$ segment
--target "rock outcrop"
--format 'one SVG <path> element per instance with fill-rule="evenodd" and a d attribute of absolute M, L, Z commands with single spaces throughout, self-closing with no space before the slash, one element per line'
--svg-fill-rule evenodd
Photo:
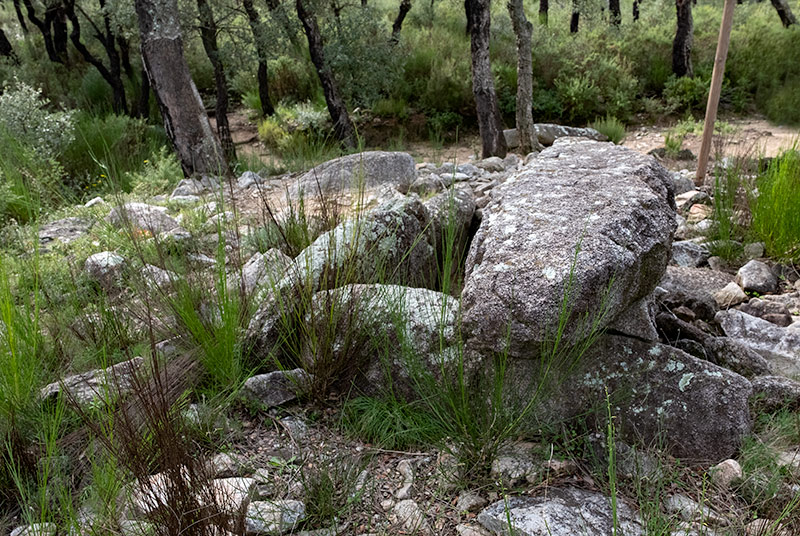
<path fill-rule="evenodd" d="M 371 189 L 380 186 L 389 186 L 406 193 L 416 177 L 415 159 L 407 153 L 375 151 L 348 155 L 323 163 L 307 172 L 300 177 L 294 189 L 295 196 L 302 191 L 305 195 L 315 197 L 321 194 L 336 194 L 359 188 Z"/>

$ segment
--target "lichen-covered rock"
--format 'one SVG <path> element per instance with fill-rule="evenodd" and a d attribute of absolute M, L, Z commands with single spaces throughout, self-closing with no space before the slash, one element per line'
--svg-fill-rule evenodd
<path fill-rule="evenodd" d="M 166 208 L 146 204 L 137 202 L 131 202 L 118 207 L 113 208 L 106 219 L 112 226 L 119 228 L 125 227 L 129 225 L 138 230 L 145 230 L 155 235 L 169 231 L 179 227 L 178 221 L 166 214 Z"/>
<path fill-rule="evenodd" d="M 66 244 L 84 235 L 90 230 L 93 225 L 92 221 L 76 217 L 70 217 L 51 222 L 44 225 L 39 229 L 38 235 L 41 245 L 56 240 Z"/>
<path fill-rule="evenodd" d="M 591 128 L 582 128 L 543 123 L 535 124 L 535 130 L 539 143 L 545 146 L 552 146 L 557 138 L 570 137 L 583 138 L 600 142 L 608 141 L 607 137 L 596 130 Z"/>
<path fill-rule="evenodd" d="M 458 357 L 457 335 L 458 299 L 432 290 L 391 285 L 350 285 L 315 294 L 304 322 L 306 329 L 315 330 L 316 336 L 311 337 L 303 355 L 308 369 L 313 371 L 317 366 L 328 367 L 335 363 L 346 364 L 344 372 L 354 378 L 354 386 L 362 392 L 372 395 L 381 394 L 386 386 L 391 386 L 394 393 L 409 399 L 417 398 L 421 394 L 416 390 L 411 371 L 420 371 L 438 376 L 442 368 L 454 364 Z M 315 346 L 321 344 L 331 353 L 322 352 Z"/>
<path fill-rule="evenodd" d="M 760 411 L 765 412 L 771 412 L 779 410 L 783 408 L 795 408 L 800 407 L 800 382 L 780 376 L 760 376 L 752 380 L 753 390 L 752 404 Z"/>
<path fill-rule="evenodd" d="M 427 230 L 430 242 L 435 250 L 439 268 L 437 276 L 443 275 L 438 273 L 443 270 L 446 262 L 450 262 L 452 275 L 461 270 L 461 261 L 465 253 L 470 235 L 470 229 L 476 207 L 472 192 L 467 188 L 451 188 L 428 199 L 424 204 L 431 220 Z"/>
<path fill-rule="evenodd" d="M 113 288 L 120 280 L 125 266 L 125 260 L 122 256 L 110 251 L 104 251 L 92 255 L 88 257 L 85 263 L 84 268 L 90 278 L 100 284 L 106 290 Z"/>
<path fill-rule="evenodd" d="M 254 376 L 245 381 L 242 389 L 244 396 L 269 408 L 278 406 L 294 400 L 301 394 L 307 392 L 311 379 L 311 375 L 299 368 L 294 370 L 284 371 L 280 370 Z"/>
<path fill-rule="evenodd" d="M 718 312 L 715 318 L 725 334 L 758 352 L 768 361 L 773 373 L 791 377 L 800 375 L 800 330 L 781 327 L 762 319 L 737 310 L 727 310 Z"/>
<path fill-rule="evenodd" d="M 242 278 L 242 282 L 246 293 L 250 294 L 261 285 L 273 286 L 283 278 L 287 267 L 293 260 L 275 247 L 263 253 L 255 253 L 242 268 L 241 274 Z"/>
<path fill-rule="evenodd" d="M 745 377 L 749 378 L 770 373 L 770 367 L 766 359 L 753 349 L 734 339 L 727 337 L 709 337 L 702 343 L 706 353 L 706 359 Z"/>
<path fill-rule="evenodd" d="M 368 189 L 380 186 L 389 186 L 406 193 L 416 177 L 416 168 L 414 158 L 407 153 L 395 152 L 371 151 L 344 156 L 321 164 L 302 175 L 293 190 L 296 195 L 302 191 L 305 195 L 313 197 L 323 194 L 339 193 L 362 187 Z"/>
<path fill-rule="evenodd" d="M 627 442 L 651 445 L 660 440 L 672 454 L 689 462 L 716 462 L 733 456 L 751 428 L 748 400 L 752 390 L 750 382 L 740 375 L 666 345 L 607 334 L 584 356 L 573 374 L 543 402 L 539 415 L 557 419 L 566 419 L 583 414 L 590 409 L 605 408 L 607 388 L 610 396 L 611 411 L 617 418 L 619 437 Z M 508 396 L 520 398 L 535 389 L 540 364 L 535 360 L 514 359 L 509 361 L 508 378 L 512 378 Z M 533 421 L 524 426 L 537 427 Z"/>
<path fill-rule="evenodd" d="M 482 511 L 478 516 L 478 521 L 494 534 L 506 536 L 544 536 L 611 535 L 614 531 L 614 515 L 612 511 L 610 498 L 599 492 L 570 487 L 568 488 L 548 488 L 545 494 L 534 497 L 515 497 L 498 501 Z M 618 501 L 616 513 L 619 531 L 627 536 L 645 535 L 641 518 L 623 501 Z"/>
<path fill-rule="evenodd" d="M 467 260 L 465 286 L 462 294 L 465 332 L 470 346 L 480 351 L 510 352 L 514 356 L 523 356 L 539 348 L 548 337 L 558 319 L 564 295 L 570 285 L 570 319 L 564 336 L 571 338 L 583 323 L 578 320 L 586 316 L 597 318 L 605 305 L 601 324 L 606 325 L 639 300 L 651 293 L 662 276 L 671 252 L 671 240 L 675 225 L 668 172 L 653 159 L 614 145 L 564 139 L 542 152 L 536 160 L 493 190 L 493 199 L 483 211 L 483 220 L 472 243 Z"/>
<path fill-rule="evenodd" d="M 708 249 L 702 245 L 690 240 L 684 240 L 673 243 L 672 259 L 671 263 L 678 266 L 698 267 L 706 263 L 708 259 L 711 255 Z"/>

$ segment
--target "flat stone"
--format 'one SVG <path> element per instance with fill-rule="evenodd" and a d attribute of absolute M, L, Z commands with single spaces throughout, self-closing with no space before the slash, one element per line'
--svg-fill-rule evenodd
<path fill-rule="evenodd" d="M 242 390 L 245 396 L 267 407 L 276 407 L 297 399 L 298 395 L 306 392 L 312 376 L 300 368 L 288 371 L 274 371 L 269 373 L 256 375 L 246 380 Z"/>
<path fill-rule="evenodd" d="M 708 259 L 711 255 L 708 249 L 702 245 L 689 240 L 673 242 L 672 257 L 671 264 L 679 266 L 699 267 L 706 263 Z"/>
<path fill-rule="evenodd" d="M 174 229 L 179 227 L 178 221 L 166 214 L 166 208 L 146 204 L 137 202 L 131 202 L 118 207 L 113 208 L 105 220 L 115 227 L 120 228 L 130 225 L 135 229 L 147 231 L 153 235 L 157 235 Z"/>
<path fill-rule="evenodd" d="M 40 227 L 38 234 L 40 243 L 45 244 L 55 240 L 67 244 L 87 234 L 93 225 L 92 221 L 76 217 L 69 217 L 48 223 Z"/>
<path fill-rule="evenodd" d="M 785 408 L 795 408 L 800 407 L 800 382 L 781 376 L 761 376 L 753 379 L 751 382 L 753 386 L 753 392 L 752 403 L 760 412 L 773 412 Z"/>
<path fill-rule="evenodd" d="M 29 525 L 17 527 L 17 528 L 10 532 L 10 536 L 56 536 L 57 532 L 57 525 L 54 523 L 36 523 Z"/>
<path fill-rule="evenodd" d="M 729 282 L 726 286 L 719 290 L 714 294 L 714 298 L 720 308 L 729 308 L 740 304 L 748 300 L 748 296 L 736 282 Z"/>
<path fill-rule="evenodd" d="M 534 497 L 515 497 L 497 502 L 482 511 L 478 516 L 478 522 L 495 534 L 507 536 L 548 536 L 609 535 L 613 533 L 613 517 L 610 498 L 600 493 L 576 488 L 548 488 L 546 495 Z M 617 504 L 617 516 L 620 530 L 627 536 L 638 536 L 646 534 L 638 515 L 621 499 Z"/>
<path fill-rule="evenodd" d="M 733 338 L 760 353 L 769 363 L 773 373 L 790 377 L 800 375 L 800 331 L 788 328 L 784 328 L 767 321 L 739 311 L 731 309 L 717 313 L 715 319 L 727 336 Z"/>
<path fill-rule="evenodd" d="M 257 288 L 263 285 L 274 286 L 282 279 L 285 274 L 286 270 L 292 262 L 292 259 L 276 248 L 272 248 L 264 253 L 257 253 L 252 256 L 242 268 L 241 274 L 245 291 L 248 295 L 253 293 Z"/>
<path fill-rule="evenodd" d="M 393 511 L 406 530 L 411 534 L 416 534 L 424 536 L 433 536 L 434 532 L 429 523 L 423 511 L 415 501 L 409 499 L 398 502 L 394 507 Z"/>
<path fill-rule="evenodd" d="M 67 400 L 73 399 L 80 405 L 90 405 L 105 400 L 107 396 L 119 397 L 129 393 L 133 386 L 134 375 L 144 362 L 143 357 L 138 357 L 122 362 L 104 369 L 97 369 L 64 378 L 59 382 L 54 382 L 43 387 L 40 392 L 41 399 L 47 399 L 58 396 L 65 388 L 69 394 Z"/>
<path fill-rule="evenodd" d="M 741 305 L 738 309 L 743 312 L 763 319 L 782 327 L 787 327 L 792 324 L 793 320 L 791 313 L 786 305 L 777 301 L 758 299 L 760 298 L 752 298 L 745 304 Z"/>
<path fill-rule="evenodd" d="M 603 142 L 608 141 L 607 137 L 596 130 L 591 128 L 583 128 L 564 126 L 555 124 L 541 123 L 534 124 L 534 127 L 539 143 L 547 147 L 553 145 L 558 138 L 566 137 L 581 138 Z"/>
<path fill-rule="evenodd" d="M 104 251 L 92 255 L 88 257 L 84 265 L 84 269 L 90 278 L 100 284 L 103 288 L 107 290 L 113 287 L 121 280 L 122 274 L 126 265 L 125 260 L 122 256 L 114 252 L 108 251 Z"/>
<path fill-rule="evenodd" d="M 717 292 L 734 280 L 734 276 L 726 273 L 708 269 L 687 267 L 668 266 L 663 279 L 659 282 L 659 286 L 669 291 L 682 291 L 688 294 L 700 295 L 705 294 L 711 297 Z"/>

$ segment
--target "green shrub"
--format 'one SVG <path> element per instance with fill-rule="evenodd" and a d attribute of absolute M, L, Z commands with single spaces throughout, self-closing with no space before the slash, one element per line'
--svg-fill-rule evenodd
<path fill-rule="evenodd" d="M 165 147 L 161 149 L 143 162 L 143 168 L 139 171 L 130 173 L 129 181 L 133 192 L 140 195 L 152 195 L 169 193 L 183 177 L 182 169 L 175 155 Z"/>
<path fill-rule="evenodd" d="M 258 125 L 258 132 L 260 140 L 268 147 L 272 148 L 276 148 L 282 145 L 289 134 L 281 125 L 278 118 L 274 117 L 269 117 L 260 121 Z"/>
<path fill-rule="evenodd" d="M 390 396 L 381 399 L 360 397 L 349 400 L 344 404 L 342 412 L 342 425 L 345 431 L 362 440 L 386 449 L 406 450 L 411 447 L 429 445 L 440 439 L 442 432 L 423 403 L 407 403 Z"/>
<path fill-rule="evenodd" d="M 318 80 L 315 72 L 309 62 L 305 62 L 282 54 L 277 58 L 268 62 L 270 95 L 274 103 L 286 100 L 297 102 L 303 102 L 314 98 L 319 90 Z"/>
<path fill-rule="evenodd" d="M 615 117 L 608 115 L 603 119 L 596 119 L 590 126 L 602 134 L 608 137 L 610 141 L 616 144 L 620 144 L 625 137 L 625 125 Z"/>
<path fill-rule="evenodd" d="M 707 102 L 710 80 L 701 76 L 697 76 L 693 78 L 685 77 L 677 78 L 672 76 L 667 82 L 664 88 L 664 95 L 668 108 L 674 112 L 695 111 L 703 109 Z"/>

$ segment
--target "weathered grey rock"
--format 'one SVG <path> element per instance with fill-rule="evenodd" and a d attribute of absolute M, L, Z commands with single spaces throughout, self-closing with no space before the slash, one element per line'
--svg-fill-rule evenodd
<path fill-rule="evenodd" d="M 252 171 L 248 170 L 243 173 L 237 180 L 237 186 L 241 189 L 245 189 L 259 184 L 264 181 L 258 174 Z"/>
<path fill-rule="evenodd" d="M 307 391 L 311 376 L 302 369 L 298 368 L 287 371 L 274 371 L 269 373 L 256 375 L 246 380 L 243 386 L 243 394 L 253 400 L 267 407 L 276 407 L 296 399 L 298 395 Z"/>
<path fill-rule="evenodd" d="M 574 284 L 571 290 L 571 318 L 565 335 L 568 339 L 584 326 L 577 320 L 585 316 L 598 317 L 602 303 L 606 305 L 605 325 L 652 291 L 662 276 L 671 251 L 671 236 L 675 226 L 667 173 L 654 159 L 614 145 L 564 140 L 543 151 L 536 160 L 493 190 L 493 199 L 483 212 L 483 220 L 470 248 L 464 289 L 462 293 L 464 328 L 470 346 L 481 351 L 509 352 L 514 356 L 522 356 L 539 349 L 556 322 L 574 262 Z"/>
<path fill-rule="evenodd" d="M 687 267 L 669 266 L 659 286 L 671 292 L 678 291 L 682 291 L 692 295 L 700 295 L 704 294 L 711 297 L 735 279 L 732 275 L 726 273 L 708 269 Z"/>
<path fill-rule="evenodd" d="M 415 161 L 408 153 L 375 151 L 348 155 L 321 164 L 301 176 L 292 191 L 295 195 L 302 191 L 309 196 L 316 197 L 320 192 L 323 194 L 338 193 L 363 186 L 368 189 L 384 185 L 393 187 L 402 192 L 407 192 L 416 177 Z"/>
<path fill-rule="evenodd" d="M 664 504 L 665 509 L 668 513 L 676 515 L 680 517 L 685 521 L 695 521 L 717 525 L 726 524 L 721 516 L 710 508 L 700 504 L 683 494 L 675 494 L 668 497 Z"/>
<path fill-rule="evenodd" d="M 17 528 L 10 532 L 10 536 L 56 536 L 57 532 L 57 525 L 53 523 L 44 522 L 46 523 L 36 523 L 29 525 L 17 527 Z"/>
<path fill-rule="evenodd" d="M 590 407 L 599 412 L 606 406 L 606 387 L 610 395 L 612 413 L 619 418 L 619 439 L 634 445 L 651 445 L 660 439 L 672 454 L 690 463 L 710 461 L 715 462 L 731 457 L 751 428 L 748 400 L 752 390 L 750 382 L 741 376 L 711 363 L 696 358 L 669 346 L 619 336 L 605 335 L 582 358 L 581 363 L 559 390 L 548 392 L 538 416 L 551 419 L 564 419 L 584 414 Z M 529 396 L 538 378 L 539 360 L 511 359 L 508 366 L 509 397 Z M 537 428 L 536 422 L 523 422 L 523 427 Z"/>
<path fill-rule="evenodd" d="M 245 291 L 248 295 L 262 285 L 275 286 L 283 277 L 287 268 L 293 260 L 276 248 L 272 248 L 264 253 L 255 253 L 242 268 L 242 280 Z"/>
<path fill-rule="evenodd" d="M 736 282 L 731 282 L 714 294 L 714 299 L 721 308 L 727 308 L 735 306 L 748 300 L 748 296 Z"/>
<path fill-rule="evenodd" d="M 236 513 L 242 512 L 249 504 L 256 488 L 256 482 L 253 478 L 239 477 L 233 477 L 229 478 L 222 478 L 211 480 L 208 485 L 210 489 L 208 491 L 213 499 L 213 503 L 225 512 Z M 200 498 L 202 504 L 204 498 L 202 495 Z"/>
<path fill-rule="evenodd" d="M 800 382 L 780 376 L 761 376 L 751 380 L 753 387 L 753 391 L 752 404 L 759 410 L 763 412 L 771 412 L 779 410 L 783 408 L 797 408 L 800 404 Z"/>
<path fill-rule="evenodd" d="M 658 341 L 658 334 L 655 325 L 655 313 L 656 307 L 653 296 L 650 295 L 633 304 L 626 310 L 621 313 L 608 327 L 610 331 L 628 336 L 650 341 Z"/>
<path fill-rule="evenodd" d="M 460 524 L 456 526 L 456 530 L 459 536 L 492 536 L 492 534 L 480 526 L 467 524 Z"/>
<path fill-rule="evenodd" d="M 678 266 L 699 267 L 706 263 L 708 259 L 711 255 L 708 249 L 702 245 L 690 240 L 684 240 L 682 241 L 674 242 L 672 248 L 672 255 L 671 264 Z"/>
<path fill-rule="evenodd" d="M 396 395 L 412 399 L 419 397 L 410 371 L 419 368 L 438 376 L 442 367 L 455 363 L 458 355 L 457 340 L 458 299 L 435 291 L 391 285 L 349 285 L 315 294 L 304 322 L 307 328 L 315 331 L 331 353 L 318 352 L 311 344 L 305 348 L 304 356 L 308 369 L 313 371 L 320 354 L 332 363 L 346 363 L 345 373 L 355 374 L 354 386 L 369 395 L 379 395 L 390 383 Z M 335 321 L 335 337 L 330 341 L 330 326 Z M 398 350 L 386 352 L 389 347 Z"/>
<path fill-rule="evenodd" d="M 512 149 L 519 147 L 520 143 L 518 130 L 515 128 L 511 129 L 505 129 L 503 132 L 507 148 Z"/>
<path fill-rule="evenodd" d="M 429 239 L 435 250 L 439 266 L 444 267 L 445 257 L 449 255 L 449 261 L 453 263 L 452 269 L 453 273 L 460 271 L 461 267 L 458 261 L 464 257 L 468 241 L 470 237 L 469 233 L 476 207 L 473 195 L 469 188 L 455 187 L 444 191 L 426 201 L 424 205 L 429 215 L 430 221 L 427 231 Z"/>
<path fill-rule="evenodd" d="M 145 284 L 151 289 L 165 291 L 171 286 L 173 282 L 177 281 L 179 277 L 175 273 L 156 266 L 147 264 L 140 270 L 140 275 Z"/>
<path fill-rule="evenodd" d="M 293 531 L 306 516 L 306 508 L 304 502 L 293 500 L 281 500 L 273 502 L 265 501 L 252 501 L 247 508 L 245 523 L 246 532 L 247 536 L 276 536 Z"/>
<path fill-rule="evenodd" d="M 745 245 L 743 249 L 744 253 L 744 257 L 747 259 L 756 259 L 764 257 L 765 253 L 765 247 L 764 243 L 760 242 L 756 242 L 754 243 L 750 243 Z"/>
<path fill-rule="evenodd" d="M 143 357 L 138 357 L 122 362 L 104 369 L 97 369 L 64 378 L 59 382 L 55 382 L 47 385 L 40 390 L 41 399 L 46 399 L 57 396 L 65 388 L 69 394 L 67 400 L 73 400 L 82 405 L 92 404 L 104 400 L 109 396 L 118 397 L 130 392 L 133 385 L 134 375 L 144 362 Z"/>
<path fill-rule="evenodd" d="M 477 177 L 482 174 L 482 170 L 472 164 L 468 163 L 462 163 L 457 166 L 455 170 L 459 173 L 462 173 L 470 177 Z"/>
<path fill-rule="evenodd" d="M 505 165 L 503 159 L 496 157 L 490 157 L 476 162 L 475 165 L 477 167 L 491 173 L 500 173 L 505 171 Z"/>
<path fill-rule="evenodd" d="M 456 509 L 459 513 L 476 511 L 482 508 L 487 504 L 487 500 L 477 493 L 468 491 L 460 493 L 456 503 Z"/>
<path fill-rule="evenodd" d="M 199 179 L 187 178 L 181 180 L 173 191 L 171 195 L 172 198 L 186 196 L 198 196 L 205 192 L 206 188 Z"/>
<path fill-rule="evenodd" d="M 588 128 L 580 128 L 545 123 L 543 124 L 535 124 L 535 129 L 538 140 L 541 144 L 547 147 L 553 145 L 556 139 L 564 137 L 568 137 L 585 138 L 591 140 L 604 142 L 609 140 L 606 136 L 594 129 Z"/>
<path fill-rule="evenodd" d="M 772 272 L 769 266 L 762 262 L 755 260 L 751 260 L 739 269 L 736 278 L 736 282 L 742 287 L 745 292 L 755 292 L 761 294 L 773 293 L 777 291 L 778 282 L 776 277 Z"/>
<path fill-rule="evenodd" d="M 435 250 L 428 236 L 430 219 L 427 211 L 420 201 L 396 193 L 376 208 L 356 220 L 349 220 L 319 237 L 287 267 L 285 276 L 276 286 L 258 294 L 255 301 L 261 304 L 250 322 L 247 334 L 248 343 L 258 352 L 269 352 L 274 350 L 281 339 L 280 332 L 282 328 L 281 316 L 289 313 L 296 304 L 296 295 L 301 289 L 312 292 L 349 283 L 370 282 L 378 279 L 390 282 L 400 281 L 417 286 L 433 286 L 438 274 Z"/>
<path fill-rule="evenodd" d="M 154 235 L 167 232 L 180 226 L 175 219 L 166 214 L 166 208 L 135 202 L 131 202 L 121 206 L 113 208 L 106 219 L 112 226 L 119 228 L 124 227 L 130 224 L 134 229 L 145 230 Z"/>
<path fill-rule="evenodd" d="M 786 327 L 792 324 L 793 320 L 792 316 L 786 305 L 781 302 L 756 298 L 751 298 L 748 303 L 741 305 L 738 309 L 743 312 L 763 319 L 782 327 Z"/>
<path fill-rule="evenodd" d="M 569 487 L 571 488 L 548 488 L 545 495 L 534 497 L 517 497 L 496 502 L 481 512 L 477 517 L 480 523 L 495 534 L 506 536 L 544 536 L 611 535 L 613 531 L 613 517 L 610 498 L 598 492 Z M 645 531 L 637 514 L 623 501 L 617 503 L 617 514 L 620 531 L 627 536 L 645 535 Z"/>
<path fill-rule="evenodd" d="M 107 204 L 105 200 L 101 197 L 98 196 L 93 198 L 85 203 L 83 207 L 90 208 L 97 206 L 103 206 Z"/>
<path fill-rule="evenodd" d="M 415 501 L 408 499 L 398 502 L 394 507 L 394 513 L 407 531 L 411 534 L 417 534 L 423 536 L 433 536 L 434 533 L 423 511 Z"/>
<path fill-rule="evenodd" d="M 76 217 L 70 217 L 51 222 L 44 225 L 40 228 L 38 234 L 40 243 L 45 244 L 57 240 L 63 243 L 67 244 L 84 235 L 90 230 L 93 225 L 92 221 Z"/>
<path fill-rule="evenodd" d="M 727 337 L 710 337 L 702 342 L 706 355 L 706 359 L 745 377 L 749 378 L 770 373 L 770 367 L 766 359 L 753 349 L 734 339 Z"/>
<path fill-rule="evenodd" d="M 800 375 L 800 331 L 781 327 L 767 321 L 736 310 L 727 310 L 718 312 L 715 319 L 727 336 L 733 338 L 760 353 L 768 362 L 773 373 L 790 377 Z"/>
<path fill-rule="evenodd" d="M 689 191 L 694 190 L 695 187 L 694 182 L 691 177 L 683 173 L 679 172 L 673 172 L 671 175 L 676 196 L 685 193 Z"/>
<path fill-rule="evenodd" d="M 743 472 L 739 463 L 733 459 L 729 459 L 723 461 L 709 469 L 709 474 L 713 483 L 722 489 L 728 489 L 737 481 L 743 477 Z M 755 382 L 754 384 L 754 392 L 755 390 Z"/>
<path fill-rule="evenodd" d="M 104 251 L 92 255 L 88 257 L 85 263 L 84 268 L 90 278 L 98 283 L 106 290 L 113 288 L 121 279 L 126 265 L 125 260 L 122 256 L 110 251 Z"/>
<path fill-rule="evenodd" d="M 779 521 L 761 518 L 748 523 L 745 527 L 745 536 L 762 536 L 766 535 L 775 536 L 789 536 L 793 533 L 784 527 Z"/>
<path fill-rule="evenodd" d="M 491 476 L 497 481 L 502 481 L 504 486 L 515 487 L 527 482 L 535 485 L 539 472 L 540 464 L 533 451 L 534 444 L 524 442 L 511 445 L 500 450 L 491 465 Z"/>
<path fill-rule="evenodd" d="M 210 459 L 208 463 L 210 477 L 217 479 L 222 478 L 239 477 L 247 470 L 249 463 L 248 458 L 241 454 L 226 452 L 217 454 Z"/>
<path fill-rule="evenodd" d="M 409 499 L 411 496 L 411 492 L 414 482 L 415 477 L 413 467 L 410 460 L 404 459 L 399 462 L 397 466 L 397 471 L 402 475 L 403 479 L 402 485 L 395 493 L 395 499 L 402 500 Z"/>

